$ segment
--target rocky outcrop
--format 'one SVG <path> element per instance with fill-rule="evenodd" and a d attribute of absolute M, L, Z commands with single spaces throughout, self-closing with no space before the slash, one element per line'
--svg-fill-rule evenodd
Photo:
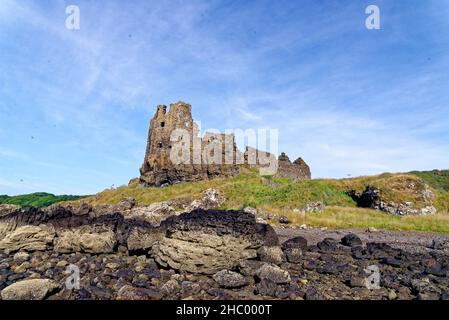
<path fill-rule="evenodd" d="M 420 215 L 422 216 L 433 215 L 437 213 L 437 209 L 432 204 L 432 200 L 434 199 L 434 195 L 427 185 L 424 184 L 418 188 L 413 184 L 408 187 L 413 191 L 409 193 L 416 197 L 421 202 L 425 204 L 417 208 L 412 201 L 408 201 L 397 203 L 393 201 L 389 201 L 384 199 L 381 194 L 381 190 L 372 186 L 367 186 L 363 192 L 358 192 L 354 190 L 350 190 L 346 192 L 357 204 L 358 207 L 366 208 L 370 208 L 386 212 L 395 215 L 405 216 L 410 215 Z M 421 192 L 420 189 L 424 189 Z"/>
<path fill-rule="evenodd" d="M 223 269 L 229 269 L 234 267 L 243 260 L 257 257 L 257 249 L 264 244 L 264 236 L 268 233 L 267 228 L 258 226 L 253 215 L 244 213 L 240 211 L 207 211 L 198 210 L 167 219 L 162 224 L 166 234 L 160 241 L 153 246 L 153 254 L 157 262 L 162 265 L 173 269 L 195 273 L 213 274 Z"/>
<path fill-rule="evenodd" d="M 50 225 L 41 225 L 37 226 L 27 225 L 18 228 L 5 236 L 0 242 L 0 250 L 4 250 L 6 252 L 15 252 L 20 250 L 31 251 L 42 251 L 48 249 L 52 244 L 55 236 L 55 232 L 54 228 Z"/>

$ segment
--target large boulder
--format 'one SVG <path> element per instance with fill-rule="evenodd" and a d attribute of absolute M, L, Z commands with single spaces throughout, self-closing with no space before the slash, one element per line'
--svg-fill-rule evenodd
<path fill-rule="evenodd" d="M 221 270 L 234 268 L 240 261 L 257 257 L 257 251 L 264 243 L 264 233 L 257 224 L 253 215 L 238 211 L 211 211 L 198 210 L 169 218 L 160 225 L 165 230 L 165 236 L 153 246 L 153 254 L 157 262 L 163 266 L 167 266 L 177 270 L 194 273 L 213 274 Z"/>
<path fill-rule="evenodd" d="M 61 231 L 58 235 L 58 237 L 55 241 L 54 250 L 59 253 L 85 252 L 88 253 L 109 253 L 113 252 L 117 241 L 114 231 L 111 227 L 101 226 L 91 226 L 88 225 L 80 227 Z"/>
<path fill-rule="evenodd" d="M 60 287 L 56 282 L 49 279 L 30 279 L 17 282 L 7 287 L 1 291 L 1 296 L 3 300 L 41 300 L 45 299 L 48 295 Z"/>
<path fill-rule="evenodd" d="M 41 225 L 37 226 L 29 225 L 19 227 L 12 232 L 7 234 L 0 242 L 0 250 L 3 250 L 7 253 L 15 252 L 20 250 L 29 251 L 41 251 L 49 249 L 52 245 L 55 234 L 54 228 L 50 225 Z"/>

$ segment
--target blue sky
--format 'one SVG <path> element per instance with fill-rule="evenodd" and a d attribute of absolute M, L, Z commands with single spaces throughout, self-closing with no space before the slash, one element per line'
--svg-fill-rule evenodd
<path fill-rule="evenodd" d="M 201 120 L 202 128 L 271 128 L 279 130 L 279 151 L 286 151 L 292 160 L 301 156 L 311 165 L 313 177 L 341 177 L 420 169 L 449 168 L 449 1 L 432 0 L 282 1 L 200 1 L 56 1 L 0 0 L 0 194 L 16 194 L 43 191 L 59 194 L 92 194 L 114 185 L 121 185 L 136 177 L 144 155 L 148 122 L 158 104 L 167 104 L 181 100 L 192 103 L 194 119 Z M 371 4 L 379 6 L 381 14 L 381 30 L 365 29 L 365 7 Z M 80 31 L 65 28 L 66 5 L 79 5 L 81 17 Z"/>

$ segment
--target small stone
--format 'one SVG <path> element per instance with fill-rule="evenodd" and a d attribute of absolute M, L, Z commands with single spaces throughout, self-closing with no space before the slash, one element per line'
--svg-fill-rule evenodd
<path fill-rule="evenodd" d="M 14 255 L 13 260 L 17 262 L 21 262 L 26 261 L 28 260 L 30 256 L 27 252 L 21 251 L 19 252 L 18 252 Z"/>
<path fill-rule="evenodd" d="M 374 227 L 370 227 L 365 231 L 369 233 L 374 233 L 380 231 Z"/>
<path fill-rule="evenodd" d="M 388 299 L 391 300 L 395 300 L 397 299 L 397 295 L 394 290 L 390 290 L 388 294 Z"/>
<path fill-rule="evenodd" d="M 303 285 L 307 285 L 308 281 L 307 279 L 300 279 L 299 282 Z"/>
<path fill-rule="evenodd" d="M 268 279 L 272 281 L 277 284 L 283 284 L 287 283 L 291 281 L 291 278 L 289 272 L 284 270 L 277 266 L 268 264 L 264 264 L 263 266 L 259 268 L 256 272 L 256 276 L 261 280 Z"/>
<path fill-rule="evenodd" d="M 285 216 L 281 216 L 280 218 L 279 216 L 279 223 L 284 224 L 290 224 L 290 222 L 289 218 Z"/>
<path fill-rule="evenodd" d="M 280 246 L 263 246 L 262 247 L 258 249 L 257 253 L 260 260 L 264 262 L 272 263 L 276 264 L 280 264 L 285 261 L 284 253 L 283 252 Z"/>
<path fill-rule="evenodd" d="M 20 273 L 24 273 L 29 269 L 31 265 L 28 261 L 24 262 L 19 266 L 15 268 L 14 272 L 20 274 Z"/>
<path fill-rule="evenodd" d="M 68 262 L 64 260 L 60 260 L 62 261 L 57 262 L 56 267 L 61 268 L 63 268 L 67 266 L 68 264 Z"/>
<path fill-rule="evenodd" d="M 304 230 L 308 228 L 306 224 L 301 224 L 299 228 L 302 230 Z"/>
<path fill-rule="evenodd" d="M 298 263 L 301 261 L 302 255 L 302 250 L 299 248 L 288 248 L 284 250 L 284 253 L 288 262 L 293 263 Z"/>
<path fill-rule="evenodd" d="M 179 294 L 181 290 L 181 286 L 179 285 L 178 281 L 174 280 L 168 280 L 161 288 L 161 292 L 166 296 L 169 298 L 176 298 L 178 294 Z"/>
<path fill-rule="evenodd" d="M 226 270 L 222 270 L 213 275 L 213 279 L 222 287 L 227 288 L 238 288 L 247 285 L 247 281 L 244 276 L 238 273 L 232 271 Z"/>
<path fill-rule="evenodd" d="M 121 266 L 117 263 L 116 263 L 110 262 L 112 263 L 107 263 L 106 265 L 106 269 L 107 268 L 114 270 L 119 268 Z"/>

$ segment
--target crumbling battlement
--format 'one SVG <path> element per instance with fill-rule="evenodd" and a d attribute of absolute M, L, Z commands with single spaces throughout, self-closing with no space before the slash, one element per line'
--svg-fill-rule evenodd
<path fill-rule="evenodd" d="M 273 154 L 262 152 L 250 147 L 243 153 L 237 149 L 234 135 L 230 134 L 206 132 L 200 139 L 198 125 L 193 121 L 191 105 L 180 101 L 170 105 L 168 113 L 166 105 L 159 105 L 154 116 L 150 121 L 147 144 L 144 162 L 140 169 L 140 183 L 145 186 L 162 186 L 187 181 L 199 181 L 221 176 L 232 176 L 237 174 L 242 165 L 260 168 L 261 174 L 272 174 L 278 170 L 278 162 Z M 281 169 L 280 176 L 289 176 L 295 179 L 310 179 L 310 171 L 305 162 L 296 163 L 299 159 L 294 164 L 283 163 Z"/>

